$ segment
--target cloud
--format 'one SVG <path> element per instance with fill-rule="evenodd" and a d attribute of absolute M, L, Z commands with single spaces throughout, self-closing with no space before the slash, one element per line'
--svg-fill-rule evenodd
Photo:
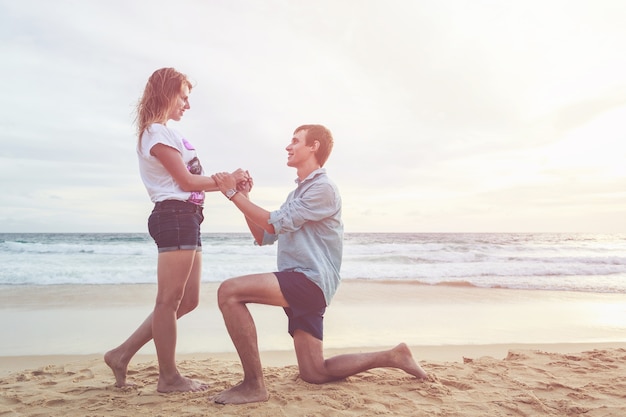
<path fill-rule="evenodd" d="M 558 230 L 575 231 L 583 218 L 604 231 L 608 222 L 595 220 L 597 213 L 616 212 L 625 207 L 619 190 L 624 178 L 621 128 L 626 92 L 626 60 L 616 52 L 626 47 L 626 7 L 619 1 L 438 2 L 399 0 L 363 3 L 359 1 L 295 3 L 286 1 L 173 2 L 135 1 L 90 2 L 27 0 L 0 3 L 0 85 L 1 177 L 0 230 L 117 231 L 145 231 L 145 215 L 150 206 L 137 173 L 133 111 L 149 74 L 159 67 L 174 66 L 194 79 L 190 110 L 180 123 L 172 124 L 195 144 L 207 172 L 247 168 L 256 176 L 256 197 L 271 209 L 277 207 L 293 184 L 294 171 L 285 166 L 285 147 L 295 126 L 305 123 L 324 123 L 332 129 L 337 143 L 327 166 L 344 195 L 346 227 L 350 230 L 449 231 L 550 230 L 560 200 L 566 209 L 576 208 L 570 222 L 558 221 Z M 211 205 L 221 220 L 207 219 L 207 230 L 245 230 L 239 215 L 211 195 Z M 532 209 L 518 209 L 510 224 L 493 214 L 513 209 L 516 194 L 533 203 Z M 603 190 L 596 203 L 568 205 L 565 189 L 591 202 L 594 190 Z M 543 195 L 551 195 L 556 208 L 541 219 Z M 622 220 L 614 228 L 626 230 Z"/>

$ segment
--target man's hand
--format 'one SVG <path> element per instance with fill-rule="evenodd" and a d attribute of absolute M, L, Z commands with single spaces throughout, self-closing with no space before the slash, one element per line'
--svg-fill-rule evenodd
<path fill-rule="evenodd" d="M 243 194 L 247 197 L 253 185 L 253 181 L 248 171 L 239 169 L 231 173 L 223 172 L 217 173 L 211 176 L 218 186 L 221 192 L 225 194 L 228 189 L 235 189 Z"/>
<path fill-rule="evenodd" d="M 242 182 L 247 180 L 249 176 L 248 171 L 244 171 L 243 169 L 239 168 L 231 173 L 231 175 L 235 178 L 235 182 L 238 183 Z"/>
<path fill-rule="evenodd" d="M 241 192 L 246 198 L 253 187 L 253 180 L 248 171 L 245 171 L 246 175 L 246 179 L 242 181 L 237 182 L 237 191 Z"/>
<path fill-rule="evenodd" d="M 236 175 L 225 172 L 221 172 L 213 175 L 211 177 L 217 184 L 221 192 L 225 194 L 227 190 L 232 189 L 236 189 L 237 184 L 235 176 Z"/>

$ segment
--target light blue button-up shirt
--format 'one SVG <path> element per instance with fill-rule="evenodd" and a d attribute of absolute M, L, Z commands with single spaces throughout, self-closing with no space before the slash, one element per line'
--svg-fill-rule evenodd
<path fill-rule="evenodd" d="M 301 272 L 321 288 L 328 306 L 339 285 L 343 243 L 343 224 L 341 218 L 341 199 L 338 189 L 328 176 L 324 167 L 313 172 L 303 181 L 296 180 L 297 188 L 290 193 L 280 209 L 270 213 L 269 223 L 274 226 L 275 234 L 265 232 L 262 245 L 271 244 L 278 240 L 277 256 L 278 270 Z"/>

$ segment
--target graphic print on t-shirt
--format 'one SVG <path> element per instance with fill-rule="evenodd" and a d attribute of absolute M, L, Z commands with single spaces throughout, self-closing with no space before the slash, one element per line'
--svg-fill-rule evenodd
<path fill-rule="evenodd" d="M 189 142 L 184 138 L 183 137 L 182 142 L 183 144 L 187 150 L 195 150 L 195 147 Z"/>
<path fill-rule="evenodd" d="M 193 159 L 188 162 L 187 167 L 188 171 L 192 174 L 197 175 L 201 175 L 203 172 L 202 167 L 198 158 L 194 157 Z"/>
<path fill-rule="evenodd" d="M 190 173 L 195 175 L 199 175 L 203 174 L 203 169 L 199 160 L 196 156 L 187 163 L 187 168 Z M 203 191 L 192 191 L 188 201 L 201 205 L 203 204 L 205 195 Z M 195 150 L 194 146 L 183 137 L 182 142 L 184 146 L 187 150 Z"/>

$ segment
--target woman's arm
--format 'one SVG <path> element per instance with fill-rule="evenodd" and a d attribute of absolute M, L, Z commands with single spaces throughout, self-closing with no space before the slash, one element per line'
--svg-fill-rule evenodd
<path fill-rule="evenodd" d="M 205 191 L 210 192 L 215 191 L 219 191 L 219 187 L 214 179 L 208 176 L 191 174 L 188 170 L 180 154 L 175 148 L 159 143 L 152 147 L 150 152 L 159 160 L 181 188 L 184 191 L 190 192 L 195 191 Z M 245 179 L 245 173 L 241 168 L 232 173 L 237 182 L 241 181 Z"/>

